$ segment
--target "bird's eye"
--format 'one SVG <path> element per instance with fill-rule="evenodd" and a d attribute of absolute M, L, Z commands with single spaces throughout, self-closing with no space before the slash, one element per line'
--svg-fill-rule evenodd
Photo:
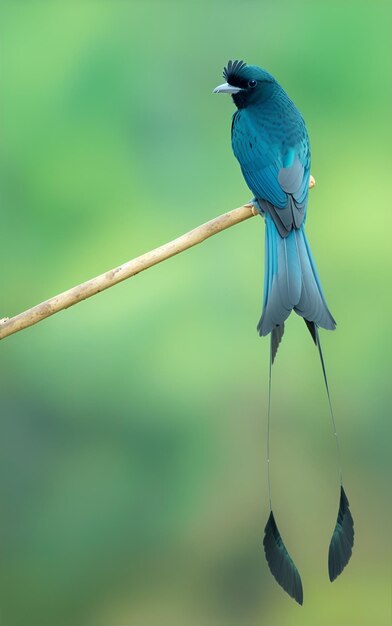
<path fill-rule="evenodd" d="M 248 85 L 251 89 L 252 88 L 256 87 L 257 83 L 257 81 L 252 79 L 248 81 Z"/>

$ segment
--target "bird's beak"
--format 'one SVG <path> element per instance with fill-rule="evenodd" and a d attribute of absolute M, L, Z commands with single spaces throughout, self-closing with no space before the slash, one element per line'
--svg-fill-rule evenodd
<path fill-rule="evenodd" d="M 233 86 L 228 83 L 223 83 L 223 84 L 216 87 L 213 91 L 214 95 L 216 93 L 222 93 L 235 94 L 241 91 L 242 91 L 242 89 L 238 87 Z"/>

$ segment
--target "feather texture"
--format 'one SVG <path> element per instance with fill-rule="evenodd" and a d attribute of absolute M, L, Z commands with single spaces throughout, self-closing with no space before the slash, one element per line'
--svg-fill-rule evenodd
<path fill-rule="evenodd" d="M 329 556 L 328 561 L 329 577 L 331 582 L 335 580 L 341 573 L 349 561 L 352 554 L 352 550 L 354 542 L 354 522 L 349 507 L 349 502 L 342 486 L 341 485 L 340 502 L 336 525 L 332 536 L 329 548 Z"/>
<path fill-rule="evenodd" d="M 315 344 L 317 347 L 317 328 L 314 322 L 308 320 L 304 318 L 304 320 L 308 329 Z"/>
<path fill-rule="evenodd" d="M 272 510 L 265 528 L 265 534 L 263 543 L 266 557 L 270 570 L 279 585 L 293 598 L 301 605 L 303 604 L 303 592 L 301 579 L 298 571 L 283 542 L 274 518 Z"/>
<path fill-rule="evenodd" d="M 292 231 L 285 239 L 280 236 L 270 215 L 266 214 L 265 218 L 266 224 L 266 257 L 264 287 L 264 295 L 263 312 L 257 328 L 260 335 L 264 336 L 268 334 L 277 326 L 283 324 L 290 314 L 291 310 L 300 302 L 302 284 L 300 259 L 296 242 L 296 231 Z"/>
<path fill-rule="evenodd" d="M 236 76 L 240 74 L 242 70 L 246 67 L 246 63 L 241 60 L 229 60 L 227 65 L 224 69 L 223 76 L 228 83 Z"/>
<path fill-rule="evenodd" d="M 277 351 L 283 336 L 284 332 L 284 323 L 281 324 L 273 328 L 271 332 L 271 355 L 272 363 L 273 365 L 276 355 Z"/>
<path fill-rule="evenodd" d="M 298 230 L 295 231 L 301 268 L 302 280 L 302 284 L 301 297 L 294 307 L 296 313 L 309 321 L 313 322 L 319 327 L 329 330 L 334 330 L 337 325 L 329 310 L 322 290 L 318 274 L 310 249 L 303 227 Z"/>

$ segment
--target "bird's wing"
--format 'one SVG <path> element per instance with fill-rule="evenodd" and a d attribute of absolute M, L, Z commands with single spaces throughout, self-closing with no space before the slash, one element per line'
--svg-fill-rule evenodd
<path fill-rule="evenodd" d="M 275 144 L 271 144 L 265 140 L 257 128 L 253 129 L 243 123 L 241 119 L 237 121 L 238 116 L 234 117 L 232 129 L 232 144 L 234 153 L 240 164 L 245 180 L 257 199 L 261 202 L 262 208 L 271 214 L 282 236 L 286 236 L 292 228 L 299 228 L 305 218 L 310 172 L 310 154 L 308 138 L 305 132 L 295 146 L 282 149 Z"/>

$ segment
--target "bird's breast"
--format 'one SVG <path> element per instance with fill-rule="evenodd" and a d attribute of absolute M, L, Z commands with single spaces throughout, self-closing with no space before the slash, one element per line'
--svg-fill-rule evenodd
<path fill-rule="evenodd" d="M 303 143 L 306 132 L 302 119 L 298 113 L 294 115 L 277 104 L 273 102 L 268 105 L 250 107 L 238 111 L 233 119 L 232 132 L 232 146 L 235 155 L 242 165 L 252 165 L 252 167 L 259 167 L 272 161 L 286 167 L 285 163 L 289 163 L 299 146 Z"/>

